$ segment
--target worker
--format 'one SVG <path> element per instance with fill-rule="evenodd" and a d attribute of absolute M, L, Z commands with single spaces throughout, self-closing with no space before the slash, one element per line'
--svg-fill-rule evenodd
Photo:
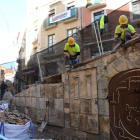
<path fill-rule="evenodd" d="M 135 30 L 132 25 L 128 24 L 128 19 L 125 15 L 121 15 L 119 19 L 119 21 L 120 25 L 117 26 L 115 30 L 115 34 L 114 38 L 116 39 L 121 38 L 121 43 L 123 44 L 127 42 L 128 40 L 132 40 L 131 39 L 136 37 L 137 35 Z"/>
<path fill-rule="evenodd" d="M 75 43 L 75 41 L 73 37 L 69 37 L 68 40 L 68 41 L 65 45 L 64 50 L 64 54 L 66 57 L 66 71 L 70 71 L 71 70 L 70 65 L 70 60 L 72 63 L 72 65 L 77 64 L 79 60 L 80 56 L 80 49 L 79 45 Z"/>
<path fill-rule="evenodd" d="M 102 36 L 104 28 L 105 23 L 108 23 L 108 15 L 106 14 L 107 15 L 103 15 L 100 19 L 100 35 Z"/>
<path fill-rule="evenodd" d="M 5 93 L 5 90 L 8 88 L 7 83 L 6 85 L 4 81 L 2 81 L 2 83 L 0 87 L 1 91 L 1 101 Z"/>

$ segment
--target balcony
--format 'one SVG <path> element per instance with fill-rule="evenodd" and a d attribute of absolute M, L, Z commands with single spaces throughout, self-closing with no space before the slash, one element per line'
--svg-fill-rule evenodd
<path fill-rule="evenodd" d="M 43 24 L 43 28 L 46 30 L 53 28 L 57 26 L 57 23 L 50 23 L 50 18 L 46 18 L 48 19 L 44 20 Z"/>
<path fill-rule="evenodd" d="M 92 0 L 88 2 L 86 7 L 91 10 L 102 6 L 106 6 L 106 0 Z M 90 3 L 89 5 L 88 7 L 88 3 Z"/>
<path fill-rule="evenodd" d="M 74 21 L 78 19 L 78 9 L 77 8 L 73 8 L 72 10 L 71 8 L 71 17 L 67 18 L 61 21 L 63 21 L 63 23 L 68 23 Z"/>
<path fill-rule="evenodd" d="M 37 37 L 35 37 L 32 42 L 32 44 L 36 44 L 38 41 Z"/>

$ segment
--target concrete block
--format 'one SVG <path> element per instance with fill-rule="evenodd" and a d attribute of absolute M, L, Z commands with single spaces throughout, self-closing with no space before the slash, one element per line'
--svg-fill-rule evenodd
<path fill-rule="evenodd" d="M 20 106 L 25 107 L 25 97 L 20 97 Z"/>
<path fill-rule="evenodd" d="M 33 108 L 37 108 L 37 104 L 36 99 L 35 97 L 31 97 L 31 107 Z"/>
<path fill-rule="evenodd" d="M 40 98 L 40 95 L 41 89 L 40 85 L 38 85 L 35 87 L 36 97 Z"/>
<path fill-rule="evenodd" d="M 74 113 L 70 113 L 70 126 L 76 128 L 78 128 L 79 122 L 79 114 Z"/>
<path fill-rule="evenodd" d="M 64 127 L 64 120 L 65 122 L 64 117 L 64 112 L 62 111 L 58 111 L 57 114 L 57 124 L 56 125 Z"/>
<path fill-rule="evenodd" d="M 92 104 L 92 113 L 90 114 L 97 115 L 98 115 L 98 103 L 97 99 L 93 99 Z"/>
<path fill-rule="evenodd" d="M 89 99 L 80 99 L 80 113 L 92 114 L 92 101 Z"/>
<path fill-rule="evenodd" d="M 98 101 L 99 111 L 99 115 L 105 115 L 109 116 L 109 104 L 108 100 L 103 100 L 99 99 Z"/>
<path fill-rule="evenodd" d="M 87 124 L 88 124 L 87 127 L 87 132 L 97 134 L 99 134 L 99 128 L 98 119 L 98 115 L 88 115 Z"/>
<path fill-rule="evenodd" d="M 109 116 L 105 116 L 101 115 L 99 116 L 100 130 L 101 132 L 110 134 L 110 125 Z"/>
<path fill-rule="evenodd" d="M 81 112 L 80 111 L 80 100 L 74 99 L 76 100 L 71 99 L 73 100 L 70 100 L 70 112 L 77 113 Z"/>
<path fill-rule="evenodd" d="M 26 97 L 25 100 L 25 106 L 27 107 L 31 107 L 31 97 Z"/>
<path fill-rule="evenodd" d="M 61 110 L 62 111 L 64 107 L 63 104 L 63 99 L 54 99 L 55 101 L 55 109 L 59 110 L 57 111 Z"/>
<path fill-rule="evenodd" d="M 42 109 L 40 110 L 46 109 L 46 98 L 36 98 L 37 105 L 36 108 L 38 109 Z"/>
<path fill-rule="evenodd" d="M 20 106 L 20 97 L 17 97 L 16 95 L 15 100 L 15 104 L 16 106 Z"/>
<path fill-rule="evenodd" d="M 30 88 L 29 88 L 25 90 L 24 89 L 24 93 L 26 97 L 30 97 L 31 96 L 30 92 Z"/>
<path fill-rule="evenodd" d="M 45 116 L 46 110 L 37 110 L 37 121 L 43 121 Z"/>
<path fill-rule="evenodd" d="M 97 81 L 98 85 L 98 90 L 103 90 L 108 89 L 109 80 L 105 78 L 103 78 Z"/>
<path fill-rule="evenodd" d="M 29 112 L 30 110 L 29 115 L 31 118 L 31 119 L 36 120 L 37 120 L 37 109 L 33 108 L 29 108 Z"/>
<path fill-rule="evenodd" d="M 108 94 L 108 90 L 106 89 L 101 89 L 103 90 L 98 90 L 98 98 L 101 99 L 106 99 Z"/>
<path fill-rule="evenodd" d="M 30 89 L 30 93 L 31 97 L 36 97 L 36 86 L 32 86 Z"/>
<path fill-rule="evenodd" d="M 79 122 L 78 130 L 85 131 L 87 131 L 87 115 L 85 114 L 80 114 L 79 119 L 80 117 Z"/>
<path fill-rule="evenodd" d="M 41 98 L 45 98 L 45 87 L 46 86 L 42 85 L 40 87 L 40 96 Z"/>
<path fill-rule="evenodd" d="M 12 101 L 11 99 L 11 105 L 15 106 L 13 105 L 15 105 L 15 101 L 16 97 L 13 97 Z"/>

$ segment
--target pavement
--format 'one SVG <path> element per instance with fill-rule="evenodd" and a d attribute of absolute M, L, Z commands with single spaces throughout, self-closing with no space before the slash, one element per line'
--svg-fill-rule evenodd
<path fill-rule="evenodd" d="M 34 137 L 32 137 L 30 138 L 36 140 L 34 139 L 39 139 L 54 140 L 76 140 L 78 139 L 67 136 L 62 133 L 63 129 L 59 127 L 54 126 L 50 126 L 48 125 L 44 128 L 43 132 L 38 131 L 37 129 L 39 128 L 40 124 L 34 124 Z M 32 132 L 30 129 L 30 134 L 31 136 Z"/>

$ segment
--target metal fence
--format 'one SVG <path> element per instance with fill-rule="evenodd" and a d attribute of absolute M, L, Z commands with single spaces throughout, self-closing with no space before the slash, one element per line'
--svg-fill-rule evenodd
<path fill-rule="evenodd" d="M 99 20 L 94 21 L 83 29 L 82 30 L 78 30 L 75 34 L 71 35 L 75 38 L 76 43 L 80 45 L 81 51 L 81 55 L 80 62 L 82 62 L 95 57 L 102 55 L 111 51 L 117 45 L 120 40 L 115 40 L 114 38 L 114 34 L 116 26 L 119 25 L 119 19 L 120 15 L 125 15 L 127 16 L 129 20 L 129 24 L 131 24 L 136 30 L 138 34 L 140 31 L 140 21 L 130 22 L 133 20 L 129 18 L 131 17 L 132 13 L 124 11 L 123 9 L 127 9 L 129 5 L 129 4 L 130 3 L 126 4 L 114 11 L 109 14 L 108 15 L 109 22 L 105 25 L 104 32 L 102 36 L 100 36 L 99 26 Z M 67 39 L 66 37 L 65 39 L 48 48 L 29 57 L 24 59 L 19 59 L 18 61 L 19 67 L 18 65 L 18 70 L 16 75 L 16 79 L 19 87 L 16 92 L 20 92 L 20 89 L 22 89 L 24 84 L 23 83 L 27 84 L 25 85 L 33 84 L 37 81 L 41 81 L 41 78 L 47 77 L 61 72 L 65 71 L 65 57 L 63 53 L 64 47 L 67 42 L 68 37 Z"/>

